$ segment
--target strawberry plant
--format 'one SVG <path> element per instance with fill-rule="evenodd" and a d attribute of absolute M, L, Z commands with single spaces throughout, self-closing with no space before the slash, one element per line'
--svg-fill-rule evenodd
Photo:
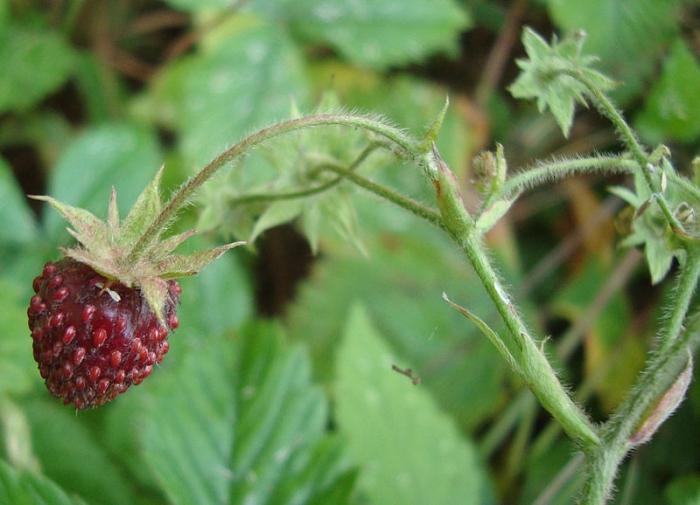
<path fill-rule="evenodd" d="M 82 16 L 105 23 L 129 13 L 72 3 L 51 19 L 24 5 L 0 6 L 0 63 L 10 75 L 0 90 L 0 110 L 8 111 L 0 144 L 14 161 L 16 147 L 35 142 L 52 168 L 26 202 L 8 165 L 0 159 L 0 239 L 7 272 L 0 277 L 1 327 L 13 337 L 0 342 L 0 499 L 7 503 L 144 504 L 581 503 L 657 503 L 661 492 L 673 503 L 689 504 L 699 488 L 692 455 L 666 457 L 673 443 L 693 444 L 698 435 L 673 428 L 698 406 L 692 358 L 700 342 L 696 292 L 700 267 L 695 100 L 679 73 L 698 81 L 698 64 L 671 18 L 675 8 L 625 6 L 612 28 L 568 0 L 548 1 L 548 15 L 565 34 L 548 39 L 525 26 L 507 97 L 498 90 L 503 52 L 526 13 L 518 0 L 505 12 L 481 2 L 360 1 L 242 2 L 234 6 L 171 0 L 172 7 L 127 27 L 117 49 L 99 38 L 94 53 L 72 46 Z M 450 104 L 443 90 L 400 68 L 437 52 L 455 58 L 458 34 L 474 23 L 497 25 L 507 16 L 472 100 L 456 92 Z M 550 238 L 521 224 L 534 195 L 550 199 L 558 186 L 568 188 L 574 218 L 584 224 L 597 213 L 616 214 L 617 240 L 610 222 L 596 221 L 570 247 L 566 270 L 556 255 L 534 262 Z M 120 52 L 152 28 L 196 22 L 196 35 L 175 40 L 158 72 Z M 85 112 L 96 125 L 77 135 L 45 97 L 67 81 L 86 98 Z M 264 280 L 285 278 L 289 263 L 317 262 L 291 301 L 263 308 L 265 297 L 286 299 Z M 664 56 L 661 77 L 647 97 L 641 84 L 654 70 L 633 58 Z M 604 49 L 619 25 L 632 34 L 599 60 L 588 48 Z M 37 57 L 37 79 L 26 78 L 16 54 Z M 572 148 L 591 143 L 585 128 L 603 131 L 605 150 Z M 107 76 L 117 88 L 105 86 L 105 60 L 141 85 Z M 635 42 L 635 28 L 658 16 L 654 37 Z M 617 104 L 645 99 L 631 123 Z M 556 157 L 543 156 L 558 130 L 565 141 Z M 503 140 L 486 150 L 477 123 Z M 313 75 L 338 75 L 338 84 L 310 84 Z M 291 233 L 280 248 L 269 245 L 277 233 Z M 580 174 L 607 186 L 582 188 Z M 641 290 L 620 290 L 633 275 Z M 559 218 L 546 208 L 540 223 Z M 290 259 L 293 246 L 306 251 Z M 526 276 L 522 263 L 536 263 Z M 129 104 L 126 114 L 112 105 Z"/>

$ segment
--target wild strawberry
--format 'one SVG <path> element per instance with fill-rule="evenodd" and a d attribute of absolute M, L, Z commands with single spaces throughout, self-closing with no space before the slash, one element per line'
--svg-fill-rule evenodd
<path fill-rule="evenodd" d="M 187 256 L 171 253 L 177 246 L 193 235 L 192 231 L 160 240 L 161 230 L 154 234 L 146 232 L 158 217 L 161 203 L 158 189 L 161 170 L 155 178 L 143 192 L 125 219 L 120 223 L 117 209 L 116 192 L 112 192 L 107 221 L 103 222 L 87 211 L 63 204 L 49 197 L 33 197 L 50 202 L 74 227 L 70 232 L 81 244 L 76 247 L 62 250 L 66 258 L 54 263 L 47 263 L 39 276 L 34 279 L 33 287 L 36 294 L 29 300 L 28 314 L 35 360 L 50 392 L 79 409 L 102 405 L 124 392 L 132 385 L 141 383 L 163 359 L 169 348 L 168 334 L 179 326 L 176 310 L 181 288 L 174 278 L 198 273 L 200 269 L 240 242 Z"/>
<path fill-rule="evenodd" d="M 31 299 L 28 312 L 34 355 L 49 391 L 79 409 L 100 405 L 114 398 L 150 375 L 154 365 L 159 364 L 169 349 L 167 339 L 169 332 L 177 327 L 176 305 L 179 300 L 180 288 L 176 281 L 168 281 L 168 292 L 163 309 L 166 325 L 161 324 L 138 289 L 110 281 L 85 264 L 67 258 L 55 263 L 47 263 L 41 275 L 34 280 L 35 295 Z"/>

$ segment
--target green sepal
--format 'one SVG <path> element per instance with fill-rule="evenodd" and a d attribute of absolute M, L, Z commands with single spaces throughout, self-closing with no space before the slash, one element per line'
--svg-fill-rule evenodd
<path fill-rule="evenodd" d="M 119 235 L 120 224 L 120 220 L 118 207 L 117 200 L 117 195 L 115 187 L 112 187 L 108 209 L 107 227 L 108 229 L 110 241 L 114 242 Z"/>
<path fill-rule="evenodd" d="M 243 240 L 214 248 L 210 250 L 189 255 L 171 255 L 160 261 L 156 266 L 156 270 L 159 277 L 166 279 L 194 275 L 207 265 L 218 258 L 228 250 L 244 244 Z"/>
<path fill-rule="evenodd" d="M 154 258 L 162 258 L 174 251 L 182 243 L 196 234 L 196 230 L 193 229 L 174 235 L 160 242 L 157 242 L 150 247 L 147 255 Z"/>
<path fill-rule="evenodd" d="M 52 197 L 40 195 L 28 195 L 33 199 L 47 202 L 61 214 L 68 222 L 73 229 L 68 231 L 85 247 L 99 255 L 106 254 L 110 247 L 107 228 L 106 224 L 91 213 L 89 211 L 62 203 Z"/>
<path fill-rule="evenodd" d="M 158 277 L 149 277 L 147 278 L 140 279 L 139 286 L 143 295 L 152 311 L 158 319 L 161 325 L 166 326 L 163 311 L 168 293 L 168 285 L 166 280 Z"/>
<path fill-rule="evenodd" d="M 129 245 L 135 243 L 147 228 L 154 220 L 161 210 L 160 184 L 164 167 L 165 166 L 161 166 L 150 183 L 146 187 L 140 195 L 126 217 L 121 227 L 120 242 L 121 245 Z"/>
<path fill-rule="evenodd" d="M 522 39 L 528 58 L 515 61 L 521 70 L 520 75 L 508 89 L 515 98 L 535 99 L 540 113 L 549 108 L 567 139 L 573 120 L 576 101 L 587 107 L 585 95 L 587 87 L 569 73 L 576 73 L 584 77 L 602 91 L 612 89 L 614 82 L 601 73 L 591 68 L 597 58 L 582 54 L 583 36 L 579 35 L 559 41 L 554 37 L 550 45 L 538 34 L 530 28 L 524 28 Z"/>
<path fill-rule="evenodd" d="M 433 122 L 426 132 L 421 141 L 419 149 L 421 153 L 427 153 L 431 151 L 434 143 L 436 142 L 450 104 L 449 95 L 446 95 L 444 105 Z"/>
<path fill-rule="evenodd" d="M 112 279 L 118 279 L 126 285 L 131 286 L 132 282 L 121 275 L 121 271 L 115 259 L 108 254 L 103 256 L 97 256 L 90 250 L 82 248 L 60 248 L 65 257 L 69 257 L 81 263 L 86 264 L 105 277 Z"/>
<path fill-rule="evenodd" d="M 164 324 L 162 312 L 168 292 L 167 280 L 195 274 L 226 251 L 243 243 L 229 244 L 207 251 L 186 256 L 171 254 L 175 249 L 196 233 L 191 230 L 160 240 L 160 233 L 151 240 L 150 244 L 137 261 L 130 261 L 129 256 L 134 246 L 158 216 L 161 209 L 160 184 L 163 166 L 141 194 L 123 222 L 120 223 L 116 192 L 113 187 L 107 210 L 107 218 L 104 222 L 86 210 L 66 205 L 48 196 L 32 196 L 32 198 L 48 202 L 72 225 L 67 231 L 79 242 L 80 246 L 61 249 L 63 255 L 88 266 L 109 279 L 117 281 L 129 287 L 140 289 L 151 310 L 158 316 L 160 323 Z"/>

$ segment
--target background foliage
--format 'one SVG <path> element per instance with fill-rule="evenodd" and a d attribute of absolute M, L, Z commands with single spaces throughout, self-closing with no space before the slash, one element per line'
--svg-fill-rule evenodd
<path fill-rule="evenodd" d="M 441 152 L 470 189 L 469 159 L 497 141 L 505 145 L 511 171 L 537 158 L 617 148 L 613 130 L 589 110 L 577 113 L 568 142 L 559 133 L 554 118 L 510 97 L 506 89 L 516 76 L 520 26 L 530 24 L 546 35 L 586 30 L 586 52 L 600 56 L 598 68 L 618 82 L 614 94 L 647 142 L 669 144 L 680 166 L 689 166 L 700 145 L 700 12 L 696 3 L 679 0 L 556 0 L 524 1 L 437 0 L 59 1 L 45 5 L 24 0 L 0 1 L 0 475 L 0 503 L 16 504 L 410 504 L 569 503 L 578 483 L 573 449 L 506 369 L 490 344 L 440 301 L 442 291 L 494 324 L 495 314 L 462 258 L 439 233 L 343 184 L 304 203 L 265 208 L 230 204 L 242 194 L 303 183 L 308 162 L 323 154 L 351 163 L 359 133 L 332 129 L 294 135 L 259 150 L 202 191 L 198 207 L 183 218 L 207 231 L 200 240 L 220 243 L 221 235 L 260 236 L 253 249 L 231 253 L 183 285 L 182 325 L 172 339 L 171 355 L 148 382 L 104 408 L 76 414 L 48 397 L 31 356 L 25 313 L 32 278 L 69 238 L 57 216 L 23 196 L 42 192 L 102 215 L 111 186 L 117 186 L 124 212 L 163 161 L 171 188 L 240 136 L 277 118 L 340 105 L 381 113 L 419 135 L 451 94 L 452 104 L 439 140 Z M 666 284 L 653 286 L 637 250 L 619 248 L 612 221 L 624 202 L 605 190 L 610 180 L 574 179 L 523 198 L 488 238 L 502 271 L 524 305 L 531 323 L 553 337 L 546 343 L 568 382 L 601 420 L 615 407 L 641 367 Z M 700 450 L 700 388 L 696 380 L 684 405 L 651 443 L 636 452 L 623 471 L 618 503 L 700 504 Z M 374 176 L 428 202 L 431 190 L 415 170 L 374 153 L 367 163 Z M 418 387 L 390 368 L 410 367 L 422 377 Z"/>

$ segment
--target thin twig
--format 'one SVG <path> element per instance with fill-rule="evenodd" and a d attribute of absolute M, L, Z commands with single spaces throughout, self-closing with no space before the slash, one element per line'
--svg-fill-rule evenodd
<path fill-rule="evenodd" d="M 503 73 L 504 69 L 510 58 L 510 54 L 514 45 L 517 41 L 522 18 L 526 10 L 528 0 L 514 0 L 507 12 L 505 21 L 500 31 L 497 39 L 489 53 L 485 66 L 481 74 L 481 78 L 477 86 L 475 95 L 477 104 L 482 108 L 486 105 L 494 89 L 498 84 Z"/>

